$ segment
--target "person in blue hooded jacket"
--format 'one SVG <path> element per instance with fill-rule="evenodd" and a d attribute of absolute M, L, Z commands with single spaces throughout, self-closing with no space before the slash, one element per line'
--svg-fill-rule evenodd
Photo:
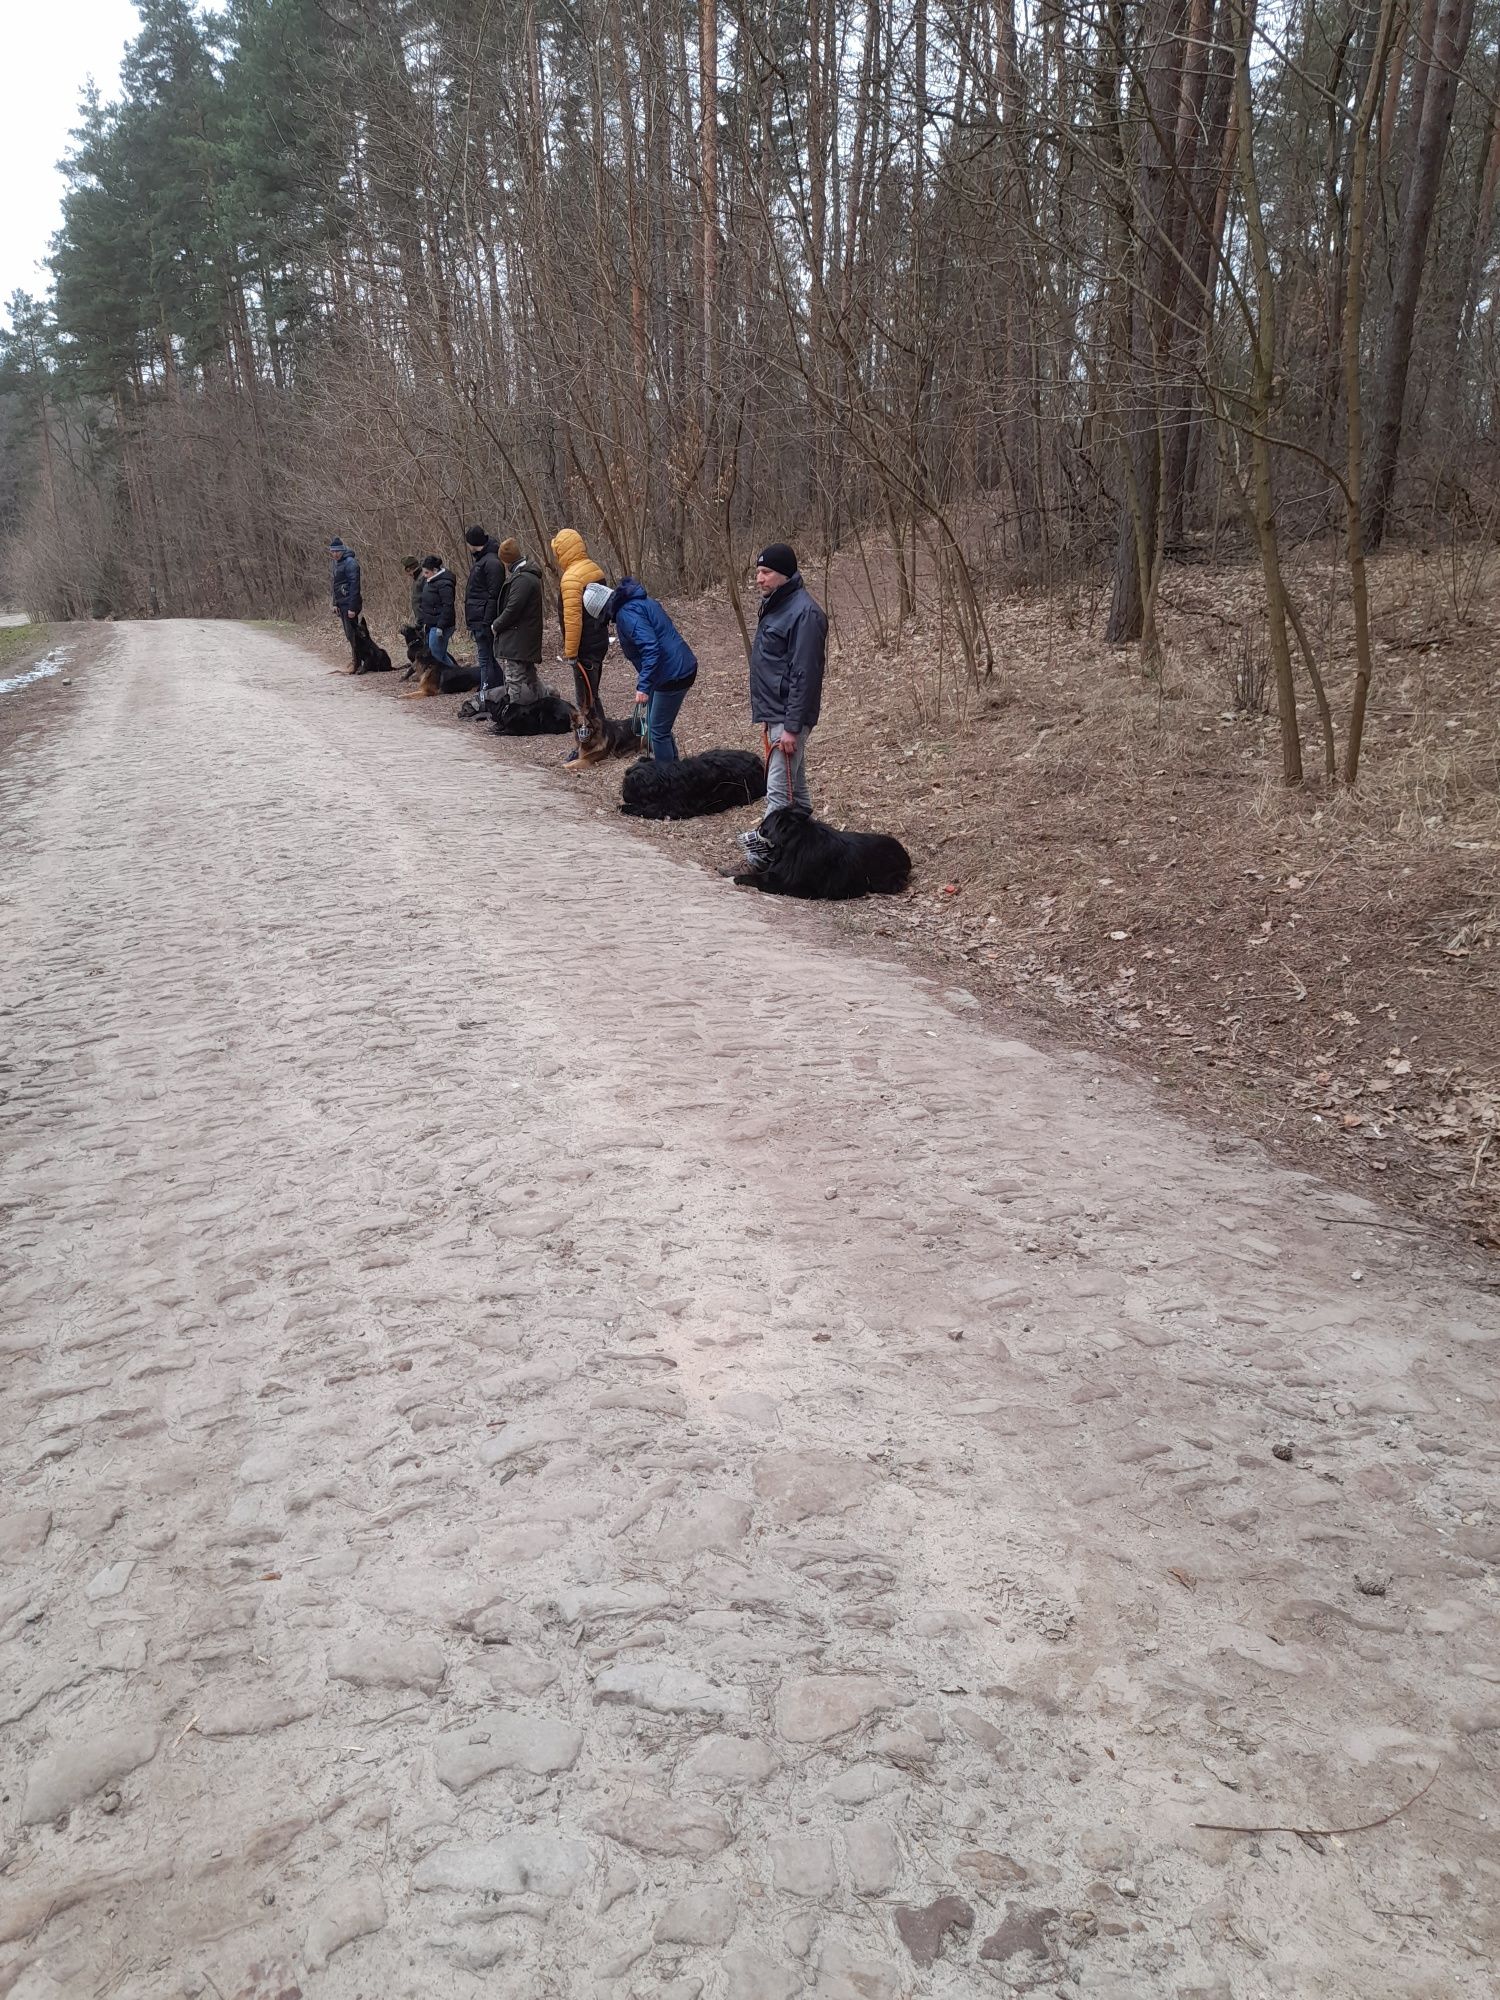
<path fill-rule="evenodd" d="M 586 587 L 582 597 L 587 615 L 612 622 L 622 652 L 635 670 L 637 682 L 636 702 L 645 709 L 645 728 L 651 756 L 658 762 L 677 761 L 679 757 L 672 727 L 697 674 L 697 660 L 662 605 L 636 580 L 627 576 L 611 589 L 608 584 L 592 583 Z"/>

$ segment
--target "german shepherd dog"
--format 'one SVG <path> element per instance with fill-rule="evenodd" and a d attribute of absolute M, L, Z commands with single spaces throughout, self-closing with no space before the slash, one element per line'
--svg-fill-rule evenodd
<path fill-rule="evenodd" d="M 647 757 L 629 766 L 623 775 L 621 811 L 627 815 L 660 820 L 676 820 L 721 813 L 765 797 L 766 775 L 763 758 L 751 752 L 732 749 L 717 749 L 660 764 Z"/>
<path fill-rule="evenodd" d="M 350 628 L 354 661 L 352 672 L 356 675 L 375 672 L 388 672 L 392 670 L 392 662 L 389 654 L 374 641 L 365 618 L 361 615 L 354 620 Z"/>
<path fill-rule="evenodd" d="M 768 815 L 757 829 L 740 836 L 747 860 L 744 869 L 733 876 L 734 883 L 770 893 L 810 899 L 847 900 L 870 893 L 895 894 L 905 888 L 911 875 L 911 859 L 905 847 L 891 835 L 842 832 L 794 808 L 779 808 Z"/>
<path fill-rule="evenodd" d="M 608 717 L 600 710 L 591 715 L 569 705 L 569 715 L 578 745 L 577 763 L 581 767 L 605 761 L 614 756 L 640 751 L 642 746 L 641 725 L 635 717 L 617 719 Z"/>
<path fill-rule="evenodd" d="M 417 687 L 402 698 L 409 699 L 441 695 L 472 693 L 479 685 L 478 668 L 456 666 L 442 669 L 431 653 L 425 636 L 417 626 L 408 625 L 400 628 L 406 647 L 408 666 L 402 677 L 407 680 L 417 675 Z"/>
<path fill-rule="evenodd" d="M 574 726 L 574 710 L 555 693 L 547 692 L 533 701 L 521 703 L 503 700 L 489 709 L 493 732 L 503 737 L 515 738 L 568 733 Z"/>

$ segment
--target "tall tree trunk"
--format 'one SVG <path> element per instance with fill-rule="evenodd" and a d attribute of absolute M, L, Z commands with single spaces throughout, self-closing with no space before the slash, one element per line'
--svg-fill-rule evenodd
<path fill-rule="evenodd" d="M 1473 20 L 1474 0 L 1438 0 L 1432 52 L 1401 223 L 1391 303 L 1374 391 L 1379 414 L 1364 503 L 1366 547 L 1378 550 L 1384 536 L 1400 458 L 1407 384 L 1426 255 L 1447 149 L 1460 70 L 1465 59 Z"/>

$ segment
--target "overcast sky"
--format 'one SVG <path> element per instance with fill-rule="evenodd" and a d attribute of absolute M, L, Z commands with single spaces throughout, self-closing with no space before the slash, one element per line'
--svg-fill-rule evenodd
<path fill-rule="evenodd" d="M 38 293 L 46 288 L 46 274 L 39 268 L 60 220 L 61 179 L 56 164 L 67 150 L 81 92 L 91 75 L 107 99 L 117 94 L 119 62 L 125 43 L 139 31 L 139 21 L 129 0 L 25 0 L 25 4 L 4 6 L 4 47 L 7 77 L 4 110 L 0 118 L 0 241 L 0 311 L 17 288 Z"/>

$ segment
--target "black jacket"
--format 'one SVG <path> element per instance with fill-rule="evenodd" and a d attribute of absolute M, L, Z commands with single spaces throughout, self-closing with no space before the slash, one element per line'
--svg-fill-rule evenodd
<path fill-rule="evenodd" d="M 781 723 L 788 732 L 799 736 L 819 720 L 826 646 L 827 618 L 821 606 L 808 593 L 799 572 L 762 601 L 750 658 L 749 685 L 752 720 L 766 724 Z"/>
<path fill-rule="evenodd" d="M 519 664 L 537 665 L 542 657 L 544 630 L 543 582 L 539 569 L 528 559 L 524 559 L 510 571 L 493 624 L 493 643 L 497 657 Z"/>
<path fill-rule="evenodd" d="M 488 628 L 496 616 L 506 580 L 505 566 L 498 556 L 496 539 L 491 536 L 473 560 L 466 585 L 464 604 L 465 622 L 471 631 Z"/>
<path fill-rule="evenodd" d="M 455 603 L 456 585 L 453 573 L 445 567 L 424 580 L 420 601 L 420 621 L 424 630 L 436 627 L 445 633 L 451 633 L 455 626 Z"/>
<path fill-rule="evenodd" d="M 335 609 L 352 617 L 358 615 L 362 608 L 360 565 L 354 552 L 346 548 L 333 563 L 331 574 L 332 603 Z"/>

